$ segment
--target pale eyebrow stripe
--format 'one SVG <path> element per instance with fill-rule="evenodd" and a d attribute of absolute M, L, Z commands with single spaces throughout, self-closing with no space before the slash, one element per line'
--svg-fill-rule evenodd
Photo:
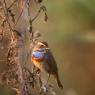
<path fill-rule="evenodd" d="M 47 46 L 43 44 L 44 43 L 38 42 L 39 45 L 42 45 Z"/>

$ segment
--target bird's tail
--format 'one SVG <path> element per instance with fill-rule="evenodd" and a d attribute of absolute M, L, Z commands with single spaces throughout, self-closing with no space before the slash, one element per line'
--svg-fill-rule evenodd
<path fill-rule="evenodd" d="M 59 78 L 58 73 L 54 74 L 54 76 L 56 79 L 58 85 L 60 89 L 63 89 L 63 86 Z"/>

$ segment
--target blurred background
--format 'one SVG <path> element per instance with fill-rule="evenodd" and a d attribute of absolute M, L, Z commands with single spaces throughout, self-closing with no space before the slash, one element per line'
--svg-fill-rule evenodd
<path fill-rule="evenodd" d="M 53 78 L 51 79 L 57 91 L 57 95 L 95 95 L 95 0 L 51 0 L 44 0 L 44 4 L 46 5 L 48 13 L 49 18 L 47 23 L 45 24 L 40 21 L 41 19 L 35 23 L 36 25 L 36 29 L 38 29 L 41 33 L 42 31 L 42 39 L 48 42 L 51 49 L 53 53 L 58 65 L 60 78 L 63 84 L 64 88 L 65 89 L 61 91 L 57 86 L 57 85 Z M 41 26 L 41 27 L 38 26 L 42 25 Z"/>
<path fill-rule="evenodd" d="M 35 31 L 40 31 L 42 35 L 41 40 L 44 40 L 48 42 L 51 49 L 56 60 L 58 65 L 59 71 L 60 80 L 61 80 L 64 87 L 63 91 L 62 89 L 61 91 L 57 86 L 56 82 L 55 82 L 53 77 L 51 77 L 51 82 L 53 83 L 57 93 L 57 95 L 95 95 L 95 0 L 51 0 L 43 0 L 43 4 L 46 5 L 48 13 L 48 21 L 47 23 L 43 23 L 42 21 L 43 17 L 42 18 L 43 14 L 41 14 L 34 24 L 33 26 Z"/>

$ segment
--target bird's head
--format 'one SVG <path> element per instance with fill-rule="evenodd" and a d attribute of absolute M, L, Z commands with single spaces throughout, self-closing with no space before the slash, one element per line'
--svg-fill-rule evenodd
<path fill-rule="evenodd" d="M 37 42 L 34 46 L 34 51 L 38 51 L 42 49 L 42 50 L 46 50 L 50 48 L 48 48 L 48 43 L 46 42 L 42 42 L 41 41 Z"/>

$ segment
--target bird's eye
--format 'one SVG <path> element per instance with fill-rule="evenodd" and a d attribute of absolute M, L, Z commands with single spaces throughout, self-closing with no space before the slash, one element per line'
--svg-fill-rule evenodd
<path fill-rule="evenodd" d="M 43 45 L 40 46 L 43 47 Z"/>

